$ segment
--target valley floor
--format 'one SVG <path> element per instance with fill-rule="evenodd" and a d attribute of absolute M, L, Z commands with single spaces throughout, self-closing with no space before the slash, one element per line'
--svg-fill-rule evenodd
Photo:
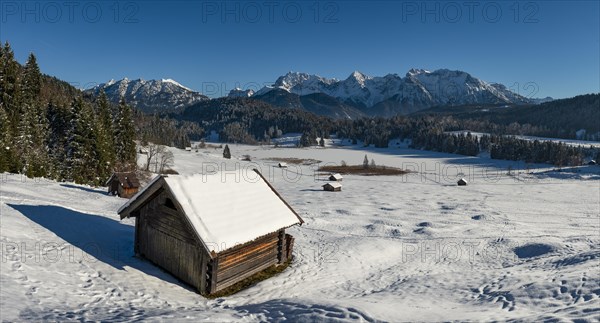
<path fill-rule="evenodd" d="M 405 149 L 313 148 L 305 149 L 231 145 L 232 160 L 222 159 L 221 150 L 205 149 L 193 153 L 175 149 L 175 169 L 183 175 L 224 168 L 242 180 L 257 167 L 307 223 L 289 230 L 296 238 L 294 263 L 281 274 L 230 297 L 208 300 L 146 261 L 133 257 L 133 228 L 131 220 L 120 221 L 116 211 L 126 200 L 106 195 L 104 189 L 42 180 L 32 180 L 9 174 L 0 174 L 0 235 L 1 239 L 0 314 L 2 321 L 48 320 L 55 321 L 85 320 L 98 321 L 284 321 L 473 321 L 514 320 L 518 321 L 565 320 L 597 321 L 600 317 L 600 165 L 557 171 L 543 167 L 526 172 L 524 164 Z M 344 176 L 342 192 L 322 192 L 325 177 L 315 175 L 315 165 L 291 165 L 286 169 L 277 168 L 275 158 L 314 159 L 326 163 L 362 164 L 365 153 L 379 165 L 402 167 L 414 172 L 404 176 Z M 456 186 L 456 180 L 464 176 L 469 186 Z M 243 155 L 251 155 L 252 162 L 241 161 Z"/>

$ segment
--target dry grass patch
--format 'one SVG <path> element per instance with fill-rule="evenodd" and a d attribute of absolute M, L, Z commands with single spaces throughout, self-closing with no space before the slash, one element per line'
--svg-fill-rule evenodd
<path fill-rule="evenodd" d="M 267 158 L 265 159 L 280 162 L 284 162 L 289 164 L 304 165 L 310 165 L 317 164 L 321 162 L 320 160 L 311 159 L 291 158 Z"/>
<path fill-rule="evenodd" d="M 360 175 L 365 176 L 374 176 L 383 175 L 387 176 L 396 175 L 404 175 L 410 172 L 399 168 L 384 166 L 372 166 L 366 167 L 363 165 L 342 165 L 338 166 L 334 165 L 327 165 L 319 168 L 318 171 L 322 172 L 333 173 L 339 173 L 343 175 L 348 174 Z"/>

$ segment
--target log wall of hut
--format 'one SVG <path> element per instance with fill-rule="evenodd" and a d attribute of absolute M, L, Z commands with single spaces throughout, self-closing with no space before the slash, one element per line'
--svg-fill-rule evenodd
<path fill-rule="evenodd" d="M 227 250 L 219 254 L 217 258 L 209 265 L 209 287 L 208 292 L 212 293 L 226 288 L 271 266 L 285 261 L 287 255 L 285 243 L 286 242 L 284 230 L 276 232 L 258 239 L 250 243 Z"/>
<path fill-rule="evenodd" d="M 129 198 L 136 194 L 138 192 L 138 188 L 123 188 L 120 184 L 118 188 L 118 193 L 120 197 L 127 198 Z"/>
<path fill-rule="evenodd" d="M 206 270 L 209 257 L 205 249 L 197 239 L 193 230 L 183 214 L 177 210 L 169 193 L 164 190 L 160 190 L 144 205 L 137 211 L 135 245 L 136 252 L 164 269 L 182 281 L 195 287 L 200 291 L 206 290 Z"/>

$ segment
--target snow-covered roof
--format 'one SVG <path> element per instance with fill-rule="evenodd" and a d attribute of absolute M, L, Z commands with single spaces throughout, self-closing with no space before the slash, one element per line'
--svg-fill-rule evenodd
<path fill-rule="evenodd" d="M 341 174 L 337 173 L 336 174 L 332 174 L 330 177 L 330 178 L 334 178 L 336 180 L 341 180 L 343 178 Z"/>
<path fill-rule="evenodd" d="M 323 185 L 324 186 L 330 186 L 334 188 L 340 188 L 343 186 L 340 183 L 336 182 L 331 182 Z"/>
<path fill-rule="evenodd" d="M 238 245 L 252 241 L 257 238 L 297 224 L 301 224 L 302 220 L 258 172 L 244 175 L 218 172 L 210 175 L 197 174 L 189 176 L 182 176 L 178 175 L 161 177 L 165 184 L 183 210 L 193 228 L 210 252 L 216 248 L 215 252 L 220 252 Z M 135 203 L 134 200 L 144 195 L 142 191 L 137 194 L 125 205 L 119 209 L 119 214 Z M 146 187 L 144 191 L 158 185 L 157 180 Z"/>
<path fill-rule="evenodd" d="M 278 165 L 280 167 L 287 167 L 287 163 L 283 162 L 279 162 Z"/>

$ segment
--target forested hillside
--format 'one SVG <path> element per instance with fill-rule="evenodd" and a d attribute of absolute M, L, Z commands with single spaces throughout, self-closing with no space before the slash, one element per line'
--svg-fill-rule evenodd
<path fill-rule="evenodd" d="M 22 173 L 30 177 L 42 177 L 91 184 L 102 184 L 114 170 L 123 170 L 135 168 L 135 134 L 131 108 L 123 102 L 117 106 L 110 105 L 103 95 L 93 101 L 85 99 L 80 91 L 67 83 L 41 73 L 35 54 L 30 54 L 25 65 L 21 65 L 15 60 L 13 51 L 8 42 L 1 46 L 0 59 L 0 172 Z"/>
<path fill-rule="evenodd" d="M 318 145 L 317 137 L 328 137 L 330 133 L 336 133 L 338 137 L 351 139 L 356 142 L 377 147 L 387 147 L 390 139 L 411 139 L 413 148 L 475 156 L 483 152 L 489 152 L 492 158 L 554 164 L 558 166 L 579 165 L 583 163 L 586 157 L 595 157 L 598 152 L 588 147 L 574 147 L 552 142 L 529 141 L 506 135 L 539 134 L 544 128 L 514 122 L 507 125 L 495 123 L 488 120 L 455 118 L 451 116 L 429 115 L 407 117 L 405 116 L 368 118 L 336 120 L 321 116 L 317 116 L 302 109 L 276 108 L 262 101 L 244 98 L 223 98 L 204 102 L 186 109 L 181 113 L 171 115 L 173 118 L 191 123 L 196 122 L 208 132 L 213 131 L 218 132 L 222 141 L 255 144 L 259 142 L 266 143 L 286 132 L 303 133 L 298 146 Z M 480 138 L 475 136 L 451 134 L 447 132 L 466 129 L 490 134 Z"/>
<path fill-rule="evenodd" d="M 185 109 L 182 113 L 170 115 L 175 119 L 196 122 L 207 131 L 215 131 L 219 133 L 222 141 L 254 144 L 260 141 L 268 142 L 271 138 L 275 138 L 286 132 L 297 132 L 310 134 L 313 139 L 322 134 L 329 134 L 333 129 L 335 123 L 332 119 L 316 115 L 301 109 L 292 109 L 276 108 L 262 101 L 244 98 L 222 98 L 206 101 Z"/>
<path fill-rule="evenodd" d="M 498 106 L 479 106 L 438 107 L 416 112 L 413 116 L 433 115 L 444 116 L 452 116 L 456 118 L 478 120 L 492 123 L 507 127 L 508 131 L 518 134 L 570 139 L 600 140 L 600 94 L 588 94 L 566 99 L 556 100 L 536 105 L 512 106 L 508 107 Z M 585 129 L 584 133 L 579 131 Z"/>

